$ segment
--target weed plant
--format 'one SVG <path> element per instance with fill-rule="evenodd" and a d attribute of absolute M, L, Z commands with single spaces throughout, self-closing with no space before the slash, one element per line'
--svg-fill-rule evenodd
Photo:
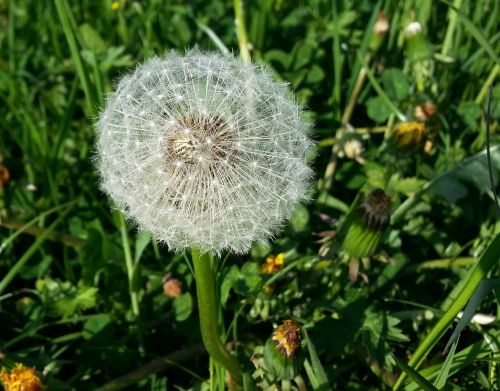
<path fill-rule="evenodd" d="M 222 390 L 239 385 L 227 381 L 224 367 L 205 353 L 200 330 L 191 255 L 157 243 L 149 232 L 134 228 L 99 188 L 100 178 L 94 163 L 98 114 L 122 77 L 139 64 L 173 51 L 181 56 L 189 49 L 239 56 L 244 63 L 260 63 L 273 73 L 273 78 L 285 82 L 305 111 L 301 118 L 312 125 L 317 152 L 308 159 L 314 173 L 309 200 L 297 206 L 287 225 L 269 244 L 255 243 L 249 252 L 237 255 L 224 252 L 214 266 L 217 331 L 243 369 L 243 389 L 299 390 L 499 390 L 499 296 L 500 222 L 494 200 L 500 171 L 498 124 L 500 117 L 499 0 L 461 1 L 329 0 L 139 1 L 0 0 L 0 346 L 0 379 L 6 391 L 19 390 L 19 378 L 36 390 L 42 381 L 49 390 Z M 486 152 L 487 124 L 491 134 L 491 177 Z M 486 118 L 488 97 L 491 105 L 489 122 Z"/>

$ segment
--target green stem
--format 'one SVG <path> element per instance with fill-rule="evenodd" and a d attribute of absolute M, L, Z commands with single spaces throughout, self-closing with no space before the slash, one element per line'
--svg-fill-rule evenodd
<path fill-rule="evenodd" d="M 497 76 L 500 71 L 500 65 L 496 64 L 491 71 L 483 85 L 480 91 L 475 100 L 476 105 L 477 104 L 481 104 L 483 100 L 486 96 L 489 88 L 494 82 Z"/>
<path fill-rule="evenodd" d="M 28 261 L 52 232 L 53 232 L 55 228 L 64 218 L 68 212 L 69 212 L 70 208 L 65 209 L 56 219 L 36 240 L 22 256 L 16 263 L 0 281 L 0 294 L 4 291 L 17 274 L 18 274 Z"/>
<path fill-rule="evenodd" d="M 209 353 L 210 357 L 225 367 L 231 375 L 233 382 L 238 386 L 242 386 L 242 370 L 240 365 L 236 358 L 229 353 L 224 346 L 220 338 L 218 328 L 218 317 L 215 281 L 215 273 L 208 253 L 201 254 L 198 249 L 191 249 L 197 292 L 198 307 L 199 313 L 201 334 L 206 349 Z"/>
<path fill-rule="evenodd" d="M 54 0 L 57 11 L 66 40 L 67 40 L 71 55 L 77 74 L 81 82 L 84 91 L 89 112 L 94 115 L 96 102 L 95 91 L 92 86 L 88 77 L 88 73 L 82 58 L 75 31 L 73 29 L 71 22 L 71 17 L 69 8 L 67 2 L 64 0 Z"/>
<path fill-rule="evenodd" d="M 246 63 L 250 63 L 251 61 L 247 36 L 246 29 L 244 14 L 244 6 L 242 0 L 234 0 L 235 23 L 240 52 L 241 59 Z"/>
<path fill-rule="evenodd" d="M 389 98 L 384 91 L 376 79 L 368 65 L 358 52 L 357 55 L 362 65 L 371 84 L 374 89 L 378 94 L 383 101 L 386 106 L 397 116 L 399 120 L 403 122 L 407 121 L 407 119 L 404 115 Z"/>
<path fill-rule="evenodd" d="M 457 25 L 458 19 L 458 14 L 450 8 L 448 14 L 449 21 L 444 41 L 443 42 L 441 53 L 442 55 L 447 56 L 451 48 L 454 33 Z M 462 4 L 462 0 L 454 0 L 454 8 L 460 9 Z"/>
<path fill-rule="evenodd" d="M 136 318 L 139 314 L 139 305 L 137 293 L 134 286 L 134 263 L 131 252 L 125 219 L 122 213 L 119 213 L 120 226 L 120 230 L 122 239 L 122 246 L 123 248 L 129 284 L 129 291 L 131 299 L 132 312 Z"/>

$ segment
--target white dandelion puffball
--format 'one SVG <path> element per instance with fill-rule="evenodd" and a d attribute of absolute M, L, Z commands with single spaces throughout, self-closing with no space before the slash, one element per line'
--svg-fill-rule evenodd
<path fill-rule="evenodd" d="M 143 229 L 151 232 L 156 240 L 166 243 L 173 251 L 191 247 L 220 254 L 224 249 L 240 253 L 248 251 L 254 242 L 264 242 L 275 233 L 294 210 L 296 203 L 303 199 L 310 184 L 311 170 L 305 162 L 313 144 L 308 135 L 311 126 L 301 119 L 301 108 L 295 103 L 285 83 L 276 82 L 263 67 L 244 63 L 230 55 L 206 54 L 193 49 L 182 56 L 171 52 L 160 58 L 153 58 L 121 79 L 116 90 L 109 98 L 98 122 L 97 164 L 102 180 L 102 188 L 125 214 Z"/>

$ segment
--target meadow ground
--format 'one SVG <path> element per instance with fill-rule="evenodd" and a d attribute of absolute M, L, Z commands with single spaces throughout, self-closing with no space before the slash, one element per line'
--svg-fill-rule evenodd
<path fill-rule="evenodd" d="M 201 337 L 191 252 L 173 252 L 133 225 L 102 190 L 95 161 L 96 123 L 109 93 L 113 92 L 120 77 L 139 64 L 172 50 L 180 54 L 195 46 L 201 51 L 231 53 L 245 61 L 265 64 L 276 80 L 286 81 L 304 110 L 302 119 L 311 123 L 316 150 L 306 157 L 315 174 L 307 202 L 299 204 L 281 232 L 266 245 L 257 244 L 245 255 L 226 254 L 213 259 L 217 304 L 212 314 L 229 349 L 236 354 L 245 374 L 244 389 L 293 390 L 499 390 L 499 296 L 500 215 L 494 196 L 499 173 L 500 65 L 499 0 L 461 1 L 330 0 L 138 1 L 0 0 L 0 369 L 0 382 L 6 390 L 41 389 L 41 381 L 51 390 L 222 390 L 228 387 L 223 366 L 206 354 Z M 491 158 L 487 160 L 487 124 L 491 135 Z M 290 359 L 281 356 L 292 349 Z"/>

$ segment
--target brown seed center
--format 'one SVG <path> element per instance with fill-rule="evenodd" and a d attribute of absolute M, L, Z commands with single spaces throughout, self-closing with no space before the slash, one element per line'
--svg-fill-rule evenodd
<path fill-rule="evenodd" d="M 234 138 L 229 131 L 227 124 L 218 116 L 200 116 L 186 116 L 177 121 L 175 128 L 167 143 L 169 156 L 174 158 L 174 164 L 181 165 L 185 164 L 190 165 L 211 165 L 222 163 L 228 163 L 235 150 Z"/>

